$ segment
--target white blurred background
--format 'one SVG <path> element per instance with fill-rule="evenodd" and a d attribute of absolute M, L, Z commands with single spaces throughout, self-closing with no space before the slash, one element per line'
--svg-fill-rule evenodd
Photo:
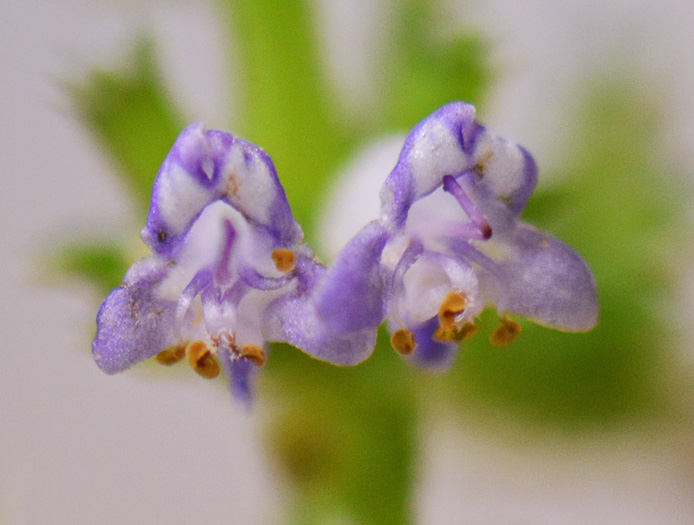
<path fill-rule="evenodd" d="M 98 298 L 85 288 L 46 282 L 39 271 L 48 246 L 74 234 L 96 238 L 119 230 L 134 231 L 133 212 L 109 165 L 71 112 L 60 82 L 84 73 L 88 65 L 118 63 L 139 31 L 154 31 L 172 92 L 183 104 L 189 120 L 203 120 L 213 128 L 229 121 L 227 97 L 235 79 L 226 77 L 223 37 L 211 3 L 187 1 L 0 0 L 0 218 L 2 287 L 0 291 L 2 354 L 0 369 L 0 513 L 1 523 L 268 523 L 278 521 L 284 506 L 292 505 L 262 454 L 257 417 L 235 410 L 225 392 L 192 378 L 178 381 L 158 380 L 135 371 L 108 378 L 92 363 L 89 348 Z M 684 167 L 694 165 L 694 4 L 689 0 L 577 1 L 569 2 L 492 0 L 461 3 L 449 0 L 451 26 L 473 27 L 492 39 L 495 62 L 504 71 L 490 99 L 485 120 L 501 134 L 519 140 L 533 152 L 541 167 L 560 157 L 568 142 L 565 123 L 577 113 L 574 87 L 616 58 L 667 88 L 664 146 Z M 694 444 L 678 433 L 592 441 L 541 447 L 529 439 L 526 446 L 508 447 L 496 436 L 447 425 L 445 414 L 435 417 L 419 479 L 416 511 L 421 523 L 502 524 L 694 524 Z M 326 55 L 333 60 L 333 72 L 353 101 L 369 91 L 370 72 L 379 67 L 377 56 L 387 9 L 369 0 L 328 2 L 317 3 L 323 24 Z M 683 322 L 693 319 L 691 295 L 682 295 Z"/>

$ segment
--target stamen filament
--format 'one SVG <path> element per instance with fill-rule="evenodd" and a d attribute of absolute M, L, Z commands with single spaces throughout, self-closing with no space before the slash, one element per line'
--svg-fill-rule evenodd
<path fill-rule="evenodd" d="M 443 177 L 443 190 L 451 194 L 459 203 L 464 211 L 471 221 L 479 230 L 484 240 L 489 239 L 492 235 L 491 227 L 480 211 L 453 176 L 447 175 Z"/>

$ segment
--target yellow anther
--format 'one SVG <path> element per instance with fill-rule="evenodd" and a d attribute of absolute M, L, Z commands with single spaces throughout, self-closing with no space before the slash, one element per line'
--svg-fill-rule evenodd
<path fill-rule="evenodd" d="M 212 379 L 216 377 L 220 374 L 220 365 L 212 352 L 205 342 L 201 341 L 196 341 L 189 344 L 186 349 L 189 364 L 193 370 L 201 376 L 208 379 Z"/>
<path fill-rule="evenodd" d="M 410 355 L 417 346 L 413 332 L 408 329 L 398 329 L 391 335 L 391 344 L 395 350 L 397 352 L 402 355 Z"/>
<path fill-rule="evenodd" d="M 505 346 L 515 342 L 521 331 L 521 327 L 518 323 L 507 317 L 500 318 L 501 324 L 493 332 L 490 337 L 490 343 L 495 346 Z"/>
<path fill-rule="evenodd" d="M 295 254 L 291 249 L 281 248 L 279 249 L 275 249 L 272 253 L 272 259 L 277 269 L 283 273 L 287 273 L 293 270 L 295 265 L 296 259 Z"/>
<path fill-rule="evenodd" d="M 157 362 L 163 365 L 171 365 L 181 360 L 185 356 L 185 352 L 186 344 L 177 344 L 168 347 L 157 354 L 155 358 Z"/>
<path fill-rule="evenodd" d="M 254 345 L 250 344 L 248 345 L 244 345 L 239 351 L 239 356 L 248 358 L 254 365 L 258 366 L 262 366 L 266 363 L 267 359 L 266 355 L 264 351 L 261 347 Z"/>
<path fill-rule="evenodd" d="M 477 333 L 479 327 L 476 323 L 471 321 L 462 325 L 459 329 L 455 326 L 450 329 L 439 328 L 434 334 L 434 338 L 443 342 L 461 342 L 469 339 Z"/>
<path fill-rule="evenodd" d="M 467 302 L 465 297 L 462 293 L 456 292 L 450 292 L 440 305 L 438 313 L 440 327 L 447 331 L 453 329 L 455 325 L 455 319 L 464 312 Z"/>

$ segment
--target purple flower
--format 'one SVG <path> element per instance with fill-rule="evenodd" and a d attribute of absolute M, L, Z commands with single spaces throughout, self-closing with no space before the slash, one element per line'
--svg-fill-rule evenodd
<path fill-rule="evenodd" d="M 417 125 L 408 135 L 396 165 L 380 189 L 380 217 L 355 237 L 354 244 L 378 231 L 384 246 L 379 258 L 373 255 L 355 264 L 373 273 L 381 272 L 383 279 L 380 285 L 371 287 L 362 299 L 368 303 L 380 296 L 392 334 L 391 342 L 398 352 L 409 355 L 415 364 L 440 370 L 450 365 L 460 342 L 474 335 L 478 327 L 476 319 L 486 305 L 495 305 L 500 315 L 500 326 L 493 332 L 491 343 L 498 345 L 508 344 L 517 337 L 521 327 L 507 315 L 516 314 L 544 325 L 567 331 L 587 331 L 597 323 L 597 299 L 594 279 L 583 259 L 564 243 L 518 220 L 536 184 L 537 170 L 532 157 L 521 147 L 499 137 L 476 121 L 474 107 L 461 101 L 442 107 Z"/>
<path fill-rule="evenodd" d="M 597 321 L 597 300 L 594 279 L 584 261 L 565 244 L 518 221 L 536 182 L 536 165 L 525 149 L 502 139 L 475 121 L 474 107 L 461 102 L 446 105 L 416 126 L 408 136 L 396 165 L 381 187 L 379 218 L 368 223 L 342 249 L 329 269 L 317 261 L 303 239 L 302 229 L 294 219 L 271 160 L 260 148 L 228 133 L 191 125 L 181 133 L 155 179 L 150 209 L 142 238 L 153 254 L 133 264 L 121 285 L 108 295 L 99 312 L 92 354 L 100 368 L 111 375 L 153 356 L 166 366 L 184 359 L 199 375 L 214 379 L 224 368 L 236 398 L 249 402 L 255 370 L 266 362 L 266 342 L 287 342 L 315 357 L 339 365 L 353 365 L 369 357 L 375 345 L 378 325 L 387 318 L 394 348 L 417 364 L 431 368 L 444 368 L 452 362 L 458 344 L 477 332 L 476 318 L 487 304 L 497 305 L 501 325 L 492 333 L 492 344 L 505 345 L 516 339 L 521 327 L 506 314 L 516 314 L 567 331 L 589 330 Z"/>
<path fill-rule="evenodd" d="M 155 179 L 148 218 L 141 236 L 153 254 L 133 264 L 121 285 L 110 293 L 99 310 L 93 352 L 97 365 L 108 374 L 118 373 L 154 355 L 160 363 L 169 365 L 184 359 L 202 377 L 215 378 L 223 368 L 230 379 L 232 393 L 244 402 L 250 400 L 253 371 L 266 361 L 265 346 L 266 341 L 286 341 L 317 357 L 338 364 L 354 364 L 369 356 L 375 344 L 375 329 L 382 318 L 379 301 L 376 321 L 355 317 L 345 320 L 337 306 L 324 298 L 336 287 L 335 282 L 347 279 L 358 291 L 364 276 L 351 270 L 349 255 L 371 249 L 361 244 L 346 251 L 347 259 L 329 271 L 314 259 L 312 251 L 303 242 L 303 232 L 294 218 L 270 158 L 260 148 L 228 133 L 206 129 L 195 123 L 181 133 Z M 374 248 L 380 254 L 382 244 Z"/>

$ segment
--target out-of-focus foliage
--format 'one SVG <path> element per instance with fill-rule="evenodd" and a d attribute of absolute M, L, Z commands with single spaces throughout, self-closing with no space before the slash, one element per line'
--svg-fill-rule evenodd
<path fill-rule="evenodd" d="M 177 135 L 185 124 L 176 105 L 168 96 L 155 59 L 153 43 L 145 38 L 135 44 L 127 66 L 124 70 L 92 70 L 85 81 L 67 83 L 67 90 L 79 117 L 105 152 L 116 165 L 116 173 L 134 200 L 142 223 L 147 212 L 154 177 Z M 132 251 L 127 247 L 107 245 L 102 242 L 72 241 L 69 245 L 58 249 L 56 269 L 62 273 L 80 277 L 91 283 L 105 294 L 120 283 L 128 267 L 132 262 L 127 254 Z M 133 232 L 134 240 L 138 232 Z"/>
<path fill-rule="evenodd" d="M 373 357 L 358 367 L 343 368 L 316 361 L 285 345 L 276 346 L 262 380 L 264 402 L 272 410 L 266 427 L 269 449 L 284 473 L 297 489 L 292 501 L 300 504 L 294 517 L 297 523 L 326 523 L 338 516 L 349 516 L 358 523 L 408 523 L 412 507 L 411 494 L 417 446 L 417 417 L 412 376 L 406 365 L 389 347 L 388 336 L 384 333 Z"/>
<path fill-rule="evenodd" d="M 601 311 L 599 327 L 586 334 L 566 334 L 524 322 L 522 335 L 511 347 L 500 349 L 489 346 L 486 336 L 497 323 L 493 315 L 484 315 L 482 325 L 487 329 L 465 346 L 451 377 L 463 404 L 486 402 L 538 423 L 565 426 L 575 430 L 597 425 L 610 425 L 663 412 L 663 372 L 670 357 L 665 313 L 659 310 L 673 264 L 671 232 L 676 231 L 677 194 L 671 179 L 663 177 L 665 162 L 658 158 L 656 108 L 624 80 L 592 85 L 581 110 L 581 121 L 572 136 L 571 150 L 562 161 L 556 184 L 536 192 L 530 200 L 524 217 L 537 226 L 550 231 L 576 249 L 588 261 L 597 280 Z"/>
<path fill-rule="evenodd" d="M 84 242 L 62 247 L 53 259 L 53 263 L 60 274 L 87 281 L 96 287 L 101 292 L 106 293 L 122 281 L 125 272 L 132 261 L 129 261 L 123 250 L 118 246 L 101 243 L 91 243 Z"/>
<path fill-rule="evenodd" d="M 393 3 L 393 27 L 388 30 L 392 37 L 387 55 L 387 66 L 379 80 L 383 97 L 380 106 L 383 110 L 375 124 L 399 132 L 409 129 L 427 115 L 449 101 L 464 100 L 481 107 L 486 89 L 491 85 L 492 71 L 487 60 L 487 46 L 485 41 L 470 28 L 465 28 L 465 33 L 443 34 L 438 30 L 446 25 L 445 14 L 441 3 L 424 0 L 407 0 Z"/>
<path fill-rule="evenodd" d="M 137 43 L 127 69 L 121 70 L 93 70 L 84 82 L 69 84 L 70 94 L 79 115 L 100 145 L 119 168 L 117 172 L 134 198 L 138 199 L 138 208 L 145 214 L 148 208 L 153 180 L 163 159 L 177 135 L 185 124 L 175 104 L 169 97 L 159 72 L 152 42 L 143 38 Z"/>
<path fill-rule="evenodd" d="M 286 345 L 276 345 L 260 378 L 260 404 L 269 412 L 263 432 L 271 455 L 294 489 L 291 519 L 299 523 L 324 523 L 347 517 L 359 523 L 398 524 L 412 522 L 414 470 L 417 464 L 419 423 L 422 409 L 440 401 L 454 403 L 458 409 L 482 409 L 492 405 L 495 412 L 542 424 L 585 429 L 600 423 L 653 412 L 659 405 L 659 372 L 665 326 L 653 315 L 653 299 L 663 289 L 662 232 L 671 229 L 673 218 L 667 207 L 673 195 L 654 164 L 649 147 L 657 131 L 635 94 L 626 89 L 600 86 L 582 110 L 585 121 L 575 135 L 574 149 L 563 163 L 560 182 L 532 197 L 526 217 L 571 244 L 589 261 L 596 273 L 602 308 L 600 328 L 587 335 L 566 335 L 526 323 L 520 339 L 509 348 L 491 348 L 485 339 L 495 324 L 493 316 L 484 314 L 481 333 L 464 347 L 452 372 L 434 376 L 411 369 L 382 336 L 372 359 L 355 368 L 340 368 L 311 359 Z M 355 126 L 323 73 L 311 3 L 262 0 L 218 0 L 220 19 L 229 25 L 229 48 L 236 58 L 238 118 L 228 129 L 262 146 L 272 156 L 296 216 L 312 239 L 323 190 L 356 145 L 383 131 L 405 131 L 437 107 L 459 98 L 479 105 L 492 77 L 483 40 L 470 33 L 441 38 L 437 30 L 442 14 L 440 3 L 415 0 L 392 3 L 392 25 L 383 29 L 391 38 L 378 81 L 379 94 L 370 116 Z M 85 84 L 70 89 L 80 116 L 113 160 L 144 216 L 153 178 L 178 132 L 184 125 L 159 76 L 150 44 L 144 43 L 133 56 L 134 71 L 94 71 Z M 128 262 L 123 247 L 73 245 L 62 254 L 61 270 L 82 276 L 106 289 L 118 284 Z"/>

